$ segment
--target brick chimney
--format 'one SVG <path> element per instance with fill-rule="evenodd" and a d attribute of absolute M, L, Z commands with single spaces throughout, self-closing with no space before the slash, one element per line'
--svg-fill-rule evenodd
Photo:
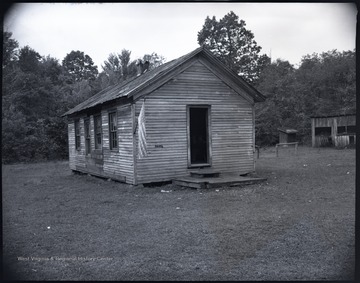
<path fill-rule="evenodd" d="M 145 61 L 144 64 L 141 59 L 138 59 L 137 64 L 136 62 L 137 70 L 137 76 L 138 76 L 144 73 L 149 70 L 148 69 L 150 64 L 150 62 L 149 61 Z"/>
<path fill-rule="evenodd" d="M 142 73 L 144 73 L 148 70 L 150 62 L 149 61 L 145 61 L 145 62 L 142 67 Z"/>
<path fill-rule="evenodd" d="M 142 74 L 143 66 L 145 64 L 143 64 L 141 59 L 138 59 L 136 64 L 137 68 L 137 76 L 140 76 Z"/>

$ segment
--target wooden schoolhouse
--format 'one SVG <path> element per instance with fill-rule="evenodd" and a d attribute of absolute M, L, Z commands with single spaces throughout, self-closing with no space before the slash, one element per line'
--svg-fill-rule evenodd
<path fill-rule="evenodd" d="M 186 175 L 195 168 L 209 168 L 224 173 L 246 174 L 255 170 L 254 154 L 255 150 L 255 121 L 254 104 L 265 100 L 264 96 L 230 69 L 223 64 L 203 46 L 183 56 L 151 70 L 144 70 L 136 77 L 114 86 L 108 87 L 75 107 L 64 114 L 68 119 L 69 165 L 72 170 L 121 181 L 131 184 L 139 184 L 168 181 Z"/>

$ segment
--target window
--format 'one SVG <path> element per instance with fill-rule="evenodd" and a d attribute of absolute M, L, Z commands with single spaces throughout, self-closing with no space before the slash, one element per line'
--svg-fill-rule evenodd
<path fill-rule="evenodd" d="M 316 136 L 320 135 L 327 136 L 331 136 L 331 127 L 316 127 L 315 130 L 315 134 Z"/>
<path fill-rule="evenodd" d="M 347 131 L 348 133 L 352 133 L 355 134 L 356 132 L 356 126 L 352 125 L 351 126 L 347 126 Z"/>
<path fill-rule="evenodd" d="M 95 143 L 95 149 L 99 149 L 101 148 L 102 140 L 102 126 L 101 115 L 98 115 L 94 116 L 94 125 Z"/>
<path fill-rule="evenodd" d="M 84 126 L 85 142 L 85 148 L 86 154 L 89 154 L 91 152 L 91 148 L 90 131 L 90 121 L 91 120 L 88 119 L 84 120 Z"/>
<path fill-rule="evenodd" d="M 76 150 L 80 150 L 80 122 L 79 120 L 75 120 L 75 146 Z"/>
<path fill-rule="evenodd" d="M 118 147 L 117 144 L 117 119 L 116 112 L 111 112 L 113 113 L 109 113 L 109 132 L 110 136 L 109 140 L 110 144 L 110 149 L 115 149 Z"/>
<path fill-rule="evenodd" d="M 356 133 L 356 127 L 354 126 L 350 126 L 351 125 L 347 126 L 338 126 L 337 131 L 338 134 L 345 134 L 352 133 Z"/>
<path fill-rule="evenodd" d="M 344 126 L 338 126 L 337 129 L 337 133 L 339 134 L 346 133 L 346 127 Z"/>

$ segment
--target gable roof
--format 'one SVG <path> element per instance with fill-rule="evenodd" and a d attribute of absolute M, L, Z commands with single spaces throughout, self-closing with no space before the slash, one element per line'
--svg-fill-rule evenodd
<path fill-rule="evenodd" d="M 193 51 L 176 59 L 163 64 L 156 68 L 114 86 L 109 86 L 83 102 L 79 104 L 62 115 L 65 116 L 91 108 L 116 99 L 133 96 L 136 92 L 169 73 L 198 54 L 202 53 L 215 64 L 224 70 L 228 75 L 233 77 L 241 86 L 246 88 L 247 92 L 253 97 L 256 102 L 264 101 L 265 97 L 253 87 L 236 74 L 236 73 L 226 66 L 209 51 L 203 47 L 199 47 Z"/>

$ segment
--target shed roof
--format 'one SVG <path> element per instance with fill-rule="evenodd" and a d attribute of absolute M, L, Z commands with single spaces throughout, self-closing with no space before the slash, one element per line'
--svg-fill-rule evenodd
<path fill-rule="evenodd" d="M 355 113 L 352 113 L 348 114 L 342 114 L 326 115 L 310 116 L 310 118 L 333 118 L 347 116 L 354 116 L 357 114 Z"/>
<path fill-rule="evenodd" d="M 298 131 L 294 129 L 290 129 L 286 128 L 288 129 L 280 128 L 278 130 L 284 133 L 288 134 L 297 133 Z"/>
<path fill-rule="evenodd" d="M 253 97 L 256 102 L 260 102 L 265 100 L 265 96 L 258 91 L 221 62 L 209 51 L 203 47 L 199 47 L 191 52 L 178 58 L 163 64 L 152 70 L 146 72 L 138 76 L 125 81 L 114 86 L 109 86 L 83 102 L 82 102 L 62 115 L 65 116 L 91 108 L 116 99 L 133 96 L 136 92 L 157 80 L 197 55 L 201 53 L 213 63 L 217 65 L 225 71 L 230 76 L 236 79 L 238 84 L 245 88 L 246 88 L 248 94 Z"/>

